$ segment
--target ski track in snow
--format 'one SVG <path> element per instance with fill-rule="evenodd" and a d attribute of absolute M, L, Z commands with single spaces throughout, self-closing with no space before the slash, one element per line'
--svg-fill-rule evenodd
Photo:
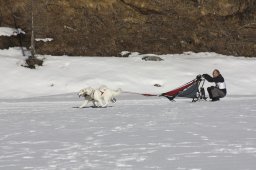
<path fill-rule="evenodd" d="M 228 97 L 218 102 L 201 102 L 193 103 L 189 100 L 178 99 L 173 103 L 164 98 L 152 97 L 145 97 L 134 95 L 122 95 L 118 97 L 118 101 L 106 108 L 75 108 L 83 102 L 74 94 L 63 95 L 25 99 L 0 100 L 0 169 L 7 170 L 25 169 L 40 170 L 51 170 L 60 169 L 75 170 L 79 169 L 110 170 L 142 170 L 146 169 L 163 170 L 252 170 L 256 169 L 256 109 L 255 96 L 247 97 Z"/>

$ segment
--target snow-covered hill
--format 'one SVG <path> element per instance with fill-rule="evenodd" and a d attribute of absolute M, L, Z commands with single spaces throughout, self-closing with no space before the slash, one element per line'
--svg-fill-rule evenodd
<path fill-rule="evenodd" d="M 143 92 L 150 93 L 161 93 L 177 87 L 195 78 L 196 75 L 206 73 L 211 74 L 212 70 L 216 68 L 220 70 L 226 81 L 228 93 L 228 95 L 256 95 L 256 58 L 250 58 L 226 56 L 214 53 L 192 53 L 161 55 L 164 60 L 157 62 L 140 60 L 145 55 L 138 55 L 138 53 L 133 53 L 129 58 L 107 57 L 94 57 L 40 56 L 45 59 L 44 66 L 32 71 L 19 65 L 24 61 L 19 48 L 12 48 L 8 50 L 0 50 L 0 75 L 1 79 L 0 88 L 0 98 L 23 98 L 37 96 L 43 96 L 76 92 L 85 87 L 90 86 L 97 87 L 101 85 L 106 85 L 112 88 L 121 88 L 125 91 Z M 154 84 L 159 84 L 163 87 L 155 87 Z M 206 84 L 208 87 L 210 84 Z"/>

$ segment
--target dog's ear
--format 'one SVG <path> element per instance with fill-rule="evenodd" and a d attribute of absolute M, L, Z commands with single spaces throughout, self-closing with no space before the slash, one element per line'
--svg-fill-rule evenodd
<path fill-rule="evenodd" d="M 87 88 L 89 89 L 85 89 L 87 90 L 83 93 L 87 93 L 85 94 L 90 95 L 92 93 L 92 89 L 91 88 Z"/>
<path fill-rule="evenodd" d="M 79 94 L 81 94 L 81 96 L 85 94 L 83 93 L 86 91 L 82 90 L 81 90 Z"/>

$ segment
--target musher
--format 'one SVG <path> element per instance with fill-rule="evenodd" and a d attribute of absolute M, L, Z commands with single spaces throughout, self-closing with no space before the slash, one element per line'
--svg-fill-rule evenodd
<path fill-rule="evenodd" d="M 212 101 L 217 101 L 221 98 L 225 97 L 227 93 L 226 87 L 224 79 L 221 74 L 219 70 L 218 69 L 214 69 L 212 74 L 213 76 L 212 78 L 211 76 L 207 74 L 205 74 L 201 75 L 209 82 L 214 82 L 215 84 L 215 86 L 208 87 L 207 89 L 209 96 L 210 99 L 212 99 Z"/>

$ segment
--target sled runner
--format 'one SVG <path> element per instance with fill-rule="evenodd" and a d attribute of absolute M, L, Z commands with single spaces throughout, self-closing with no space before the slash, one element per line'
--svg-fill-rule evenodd
<path fill-rule="evenodd" d="M 201 75 L 198 75 L 195 79 L 173 90 L 161 94 L 158 96 L 163 96 L 167 98 L 171 101 L 174 101 L 174 98 L 179 97 L 192 98 L 192 102 L 195 102 L 201 99 L 202 99 L 206 100 L 205 93 L 203 86 L 205 81 L 205 79 L 202 79 Z"/>

